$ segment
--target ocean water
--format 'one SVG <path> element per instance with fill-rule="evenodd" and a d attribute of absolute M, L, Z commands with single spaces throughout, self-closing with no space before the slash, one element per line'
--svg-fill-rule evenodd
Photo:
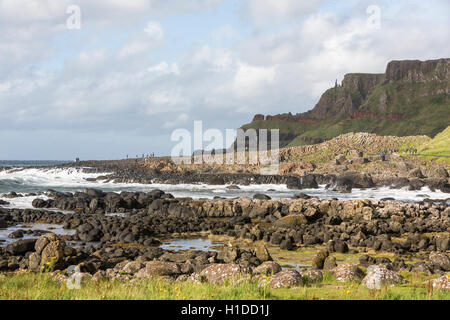
<path fill-rule="evenodd" d="M 0 167 L 24 167 L 43 166 L 53 166 L 71 162 L 70 160 L 0 160 Z"/>
<path fill-rule="evenodd" d="M 44 192 L 50 189 L 69 192 L 82 191 L 86 188 L 95 188 L 107 191 L 119 192 L 124 191 L 142 191 L 147 192 L 157 188 L 170 193 L 177 197 L 210 198 L 217 196 L 228 198 L 244 196 L 252 197 L 256 193 L 264 193 L 273 198 L 289 198 L 300 192 L 316 197 L 323 198 L 354 199 L 378 199 L 390 197 L 400 201 L 419 201 L 424 198 L 437 199 L 448 199 L 450 195 L 439 191 L 432 191 L 426 187 L 419 191 L 409 191 L 405 189 L 391 189 L 387 187 L 368 189 L 354 189 L 350 194 L 343 194 L 325 189 L 324 184 L 318 189 L 291 190 L 284 185 L 276 185 L 272 184 L 241 186 L 239 190 L 230 190 L 223 185 L 189 184 L 179 184 L 175 185 L 165 184 L 154 184 L 120 183 L 97 181 L 92 182 L 87 179 L 107 174 L 109 172 L 99 173 L 87 173 L 77 168 L 55 168 L 54 165 L 64 163 L 64 161 L 41 162 L 43 167 L 38 168 L 34 167 L 39 162 L 8 162 L 8 167 L 0 170 L 0 198 L 11 203 L 6 207 L 29 208 L 35 196 L 22 197 L 9 199 L 4 195 L 12 191 L 17 193 Z M 5 167 L 5 162 L 1 161 L 0 166 Z"/>

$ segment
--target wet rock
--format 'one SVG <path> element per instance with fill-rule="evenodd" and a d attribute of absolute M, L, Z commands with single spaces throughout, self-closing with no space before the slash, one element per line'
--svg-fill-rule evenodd
<path fill-rule="evenodd" d="M 9 205 L 10 203 L 6 201 L 0 199 L 0 206 Z"/>
<path fill-rule="evenodd" d="M 308 195 L 303 193 L 297 193 L 299 194 L 295 194 L 292 198 L 293 199 L 307 199 L 305 200 L 312 198 Z"/>
<path fill-rule="evenodd" d="M 253 199 L 264 200 L 269 200 L 272 199 L 268 196 L 264 194 L 255 194 L 253 197 Z"/>
<path fill-rule="evenodd" d="M 291 287 L 301 285 L 303 284 L 303 279 L 301 275 L 298 271 L 289 269 L 278 272 L 272 278 L 269 283 L 270 287 L 275 288 L 287 287 Z"/>
<path fill-rule="evenodd" d="M 23 230 L 17 230 L 13 232 L 8 235 L 8 237 L 14 239 L 23 238 L 24 234 Z"/>
<path fill-rule="evenodd" d="M 375 289 L 379 290 L 386 285 L 390 285 L 392 286 L 398 284 L 405 283 L 406 281 L 401 275 L 393 271 L 389 270 L 383 266 L 379 266 L 373 265 L 368 267 L 368 273 L 362 281 L 362 284 L 367 286 L 370 289 Z"/>
<path fill-rule="evenodd" d="M 7 244 L 6 251 L 8 252 L 12 255 L 23 255 L 28 252 L 34 251 L 34 247 L 36 242 L 36 239 L 27 239 L 23 240 L 20 240 L 15 242 L 8 245 Z"/>
<path fill-rule="evenodd" d="M 319 188 L 319 186 L 317 182 L 316 177 L 315 175 L 309 174 L 310 175 L 305 175 L 300 177 L 300 182 L 302 190 L 303 189 L 315 189 Z"/>

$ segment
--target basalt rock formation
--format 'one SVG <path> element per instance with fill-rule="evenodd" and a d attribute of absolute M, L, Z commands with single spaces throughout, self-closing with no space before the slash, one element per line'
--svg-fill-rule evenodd
<path fill-rule="evenodd" d="M 385 73 L 381 74 L 349 73 L 345 75 L 341 84 L 337 84 L 323 93 L 320 99 L 313 109 L 305 113 L 270 115 L 256 114 L 252 122 L 241 128 L 268 129 L 278 126 L 280 130 L 280 147 L 319 143 L 344 133 L 353 132 L 365 132 L 376 133 L 380 135 L 392 135 L 401 136 L 422 134 L 432 137 L 447 127 L 450 122 L 450 58 L 425 61 L 414 60 L 392 61 L 388 63 Z"/>

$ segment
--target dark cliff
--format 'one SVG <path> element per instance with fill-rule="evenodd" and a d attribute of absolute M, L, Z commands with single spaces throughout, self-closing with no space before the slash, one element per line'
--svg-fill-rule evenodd
<path fill-rule="evenodd" d="M 273 128 L 278 126 L 281 133 L 287 136 L 296 136 L 291 140 L 284 140 L 283 145 L 298 145 L 313 141 L 322 141 L 346 132 L 370 132 L 382 135 L 409 135 L 424 134 L 432 137 L 450 124 L 450 58 L 424 61 L 416 60 L 392 61 L 387 64 L 385 74 L 375 74 L 353 73 L 345 75 L 341 83 L 325 91 L 313 109 L 305 113 L 274 115 L 268 116 L 256 115 L 252 123 L 243 126 L 244 129 L 251 128 Z"/>

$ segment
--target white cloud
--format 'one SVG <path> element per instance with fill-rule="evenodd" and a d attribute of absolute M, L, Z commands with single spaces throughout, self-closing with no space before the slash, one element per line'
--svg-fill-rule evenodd
<path fill-rule="evenodd" d="M 203 12 L 216 8 L 220 1 L 115 1 L 79 0 L 82 11 L 82 30 L 86 27 L 90 32 L 68 32 L 65 28 L 65 8 L 60 14 L 59 0 L 47 0 L 26 8 L 21 19 L 10 22 L 0 19 L 0 111 L 2 115 L 2 130 L 30 131 L 45 128 L 52 130 L 76 130 L 98 134 L 109 130 L 128 136 L 131 131 L 144 136 L 163 135 L 164 130 L 187 124 L 194 119 L 206 120 L 209 127 L 237 127 L 250 120 L 254 113 L 272 114 L 290 111 L 294 113 L 308 110 L 316 103 L 321 93 L 350 72 L 383 72 L 387 62 L 394 59 L 430 59 L 448 56 L 449 22 L 438 17 L 446 11 L 439 7 L 434 9 L 417 2 L 413 10 L 409 10 L 409 3 L 401 2 L 393 10 L 382 0 L 382 30 L 368 30 L 366 24 L 366 1 L 358 1 L 358 7 L 349 6 L 345 11 L 316 10 L 318 2 L 249 0 L 246 6 L 253 22 L 242 29 L 224 24 L 206 35 L 187 34 L 174 19 L 163 20 L 165 16 L 199 10 Z M 19 15 L 21 2 L 0 0 L 0 17 L 7 19 L 6 14 Z M 187 45 L 176 37 L 190 38 Z"/>
<path fill-rule="evenodd" d="M 166 62 L 165 61 L 149 68 L 148 69 L 149 72 L 161 75 L 165 75 L 172 74 L 179 75 L 180 73 L 177 63 L 173 63 L 170 65 Z"/>
<path fill-rule="evenodd" d="M 149 51 L 162 45 L 164 38 L 164 32 L 162 27 L 159 22 L 150 21 L 145 28 L 144 31 L 137 34 L 128 39 L 119 52 L 119 58 L 128 58 L 135 55 L 149 53 Z"/>
<path fill-rule="evenodd" d="M 173 128 L 178 127 L 186 123 L 189 119 L 189 118 L 188 114 L 184 113 L 183 113 L 179 115 L 173 120 L 168 121 L 164 122 L 163 127 L 164 128 Z"/>
<path fill-rule="evenodd" d="M 232 87 L 237 95 L 241 96 L 252 96 L 261 95 L 264 88 L 274 82 L 275 76 L 275 67 L 259 67 L 253 66 L 243 63 L 239 63 L 237 72 L 233 81 Z"/>
<path fill-rule="evenodd" d="M 159 22 L 150 21 L 144 30 L 147 34 L 151 40 L 158 41 L 162 40 L 164 36 L 163 28 Z"/>
<path fill-rule="evenodd" d="M 310 13 L 315 10 L 322 1 L 323 0 L 311 0 L 307 1 L 289 0 L 248 0 L 244 7 L 246 11 L 245 14 L 250 17 L 251 21 L 257 26 L 267 26 L 277 22 L 283 22 L 292 19 L 296 19 Z"/>

